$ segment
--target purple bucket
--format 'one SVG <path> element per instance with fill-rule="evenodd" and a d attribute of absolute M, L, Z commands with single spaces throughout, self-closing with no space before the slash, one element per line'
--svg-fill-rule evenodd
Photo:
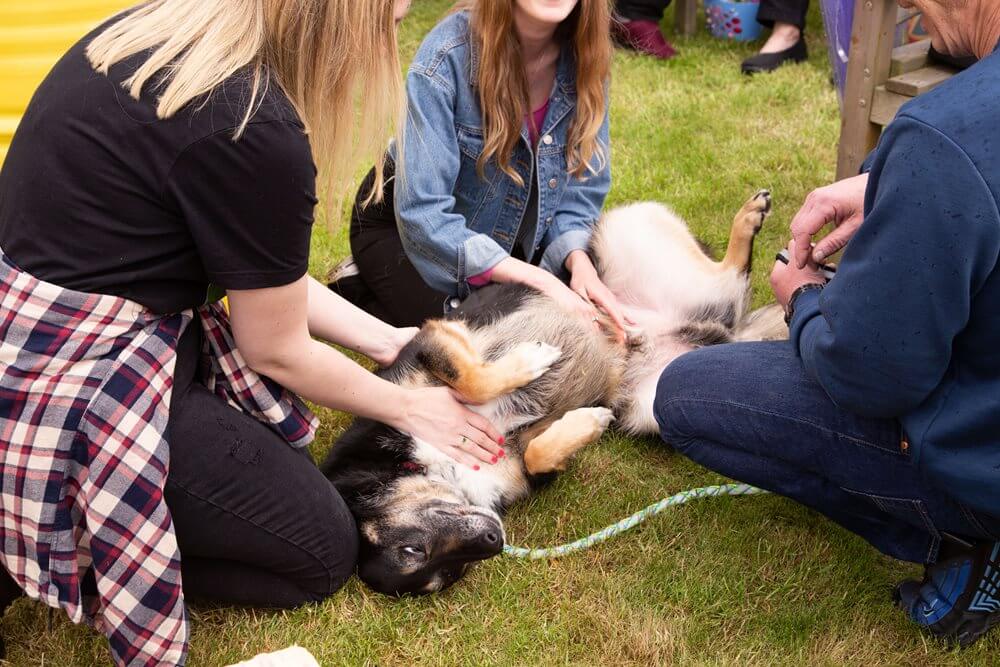
<path fill-rule="evenodd" d="M 829 48 L 829 56 L 834 75 L 834 79 L 842 99 L 846 82 L 847 68 L 853 22 L 854 8 L 854 0 L 822 0 L 821 9 L 826 31 Z"/>
<path fill-rule="evenodd" d="M 714 37 L 739 41 L 752 41 L 759 38 L 763 27 L 756 21 L 759 5 L 757 1 L 737 2 L 726 0 L 705 0 L 705 9 L 709 31 Z"/>

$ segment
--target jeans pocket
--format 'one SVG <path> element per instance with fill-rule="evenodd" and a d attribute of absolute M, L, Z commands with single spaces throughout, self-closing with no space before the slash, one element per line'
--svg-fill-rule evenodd
<path fill-rule="evenodd" d="M 892 497 L 862 492 L 844 488 L 847 493 L 869 500 L 878 509 L 888 515 L 925 531 L 936 540 L 941 538 L 940 532 L 934 524 L 928 512 L 926 505 L 923 500 Z"/>

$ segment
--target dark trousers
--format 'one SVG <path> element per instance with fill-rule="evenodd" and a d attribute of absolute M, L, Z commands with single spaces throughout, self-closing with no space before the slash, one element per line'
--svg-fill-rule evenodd
<path fill-rule="evenodd" d="M 194 380 L 200 346 L 200 332 L 196 322 L 185 332 L 180 345 L 168 432 L 170 463 L 165 499 L 171 512 L 181 554 L 183 587 L 189 599 L 250 606 L 291 608 L 307 602 L 321 600 L 338 590 L 354 571 L 358 546 L 355 522 L 341 497 L 317 468 L 306 451 L 293 449 L 274 431 L 250 416 L 232 407 Z"/>
<path fill-rule="evenodd" d="M 359 271 L 364 290 L 340 293 L 368 312 L 388 323 L 398 327 L 420 326 L 426 319 L 443 316 L 446 295 L 436 291 L 426 284 L 405 254 L 396 223 L 394 208 L 394 173 L 389 164 L 387 168 L 387 182 L 382 203 L 364 207 L 363 202 L 371 191 L 374 181 L 374 169 L 369 172 L 359 190 L 352 211 L 349 234 L 352 254 Z"/>
<path fill-rule="evenodd" d="M 956 536 L 966 541 L 1000 539 L 1000 518 L 971 509 L 925 479 L 912 460 L 910 448 L 904 444 L 898 421 L 864 418 L 839 409 L 806 373 L 788 342 L 734 344 L 703 348 L 678 358 L 661 374 L 654 409 L 664 440 L 690 459 L 726 476 L 786 496 L 812 508 L 868 541 L 883 553 L 908 562 L 934 563 L 942 540 Z"/>
<path fill-rule="evenodd" d="M 809 5 L 809 0 L 761 0 L 759 5 L 757 21 L 767 27 L 773 27 L 776 22 L 791 24 L 804 31 Z"/>
<path fill-rule="evenodd" d="M 658 22 L 662 19 L 663 15 L 672 0 L 616 0 L 616 11 L 623 18 L 627 20 L 650 20 Z"/>

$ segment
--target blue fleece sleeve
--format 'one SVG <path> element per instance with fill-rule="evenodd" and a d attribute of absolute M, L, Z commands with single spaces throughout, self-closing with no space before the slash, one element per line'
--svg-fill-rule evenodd
<path fill-rule="evenodd" d="M 790 337 L 808 373 L 814 377 L 838 406 L 864 416 L 887 418 L 905 415 L 918 407 L 941 382 L 950 363 L 954 338 L 967 326 L 972 298 L 984 283 L 1000 253 L 1000 219 L 995 198 L 974 163 L 958 145 L 926 123 L 904 116 L 893 122 L 873 159 L 865 204 L 866 218 L 845 252 L 836 277 L 823 292 L 806 292 L 796 302 Z"/>

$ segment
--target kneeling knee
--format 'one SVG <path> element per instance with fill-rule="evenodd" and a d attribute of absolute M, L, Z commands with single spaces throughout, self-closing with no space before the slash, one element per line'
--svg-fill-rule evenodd
<path fill-rule="evenodd" d="M 682 449 L 697 433 L 695 426 L 697 420 L 693 419 L 692 410 L 702 409 L 691 398 L 701 393 L 698 388 L 711 381 L 710 374 L 704 366 L 697 351 L 680 356 L 665 368 L 658 381 L 654 405 L 654 413 L 663 441 Z"/>
<path fill-rule="evenodd" d="M 357 563 L 359 540 L 355 521 L 341 498 L 336 496 L 329 510 L 316 518 L 319 532 L 316 536 L 314 548 L 310 549 L 313 562 L 299 584 L 308 602 L 317 602 L 326 599 L 341 589 L 354 573 Z"/>

